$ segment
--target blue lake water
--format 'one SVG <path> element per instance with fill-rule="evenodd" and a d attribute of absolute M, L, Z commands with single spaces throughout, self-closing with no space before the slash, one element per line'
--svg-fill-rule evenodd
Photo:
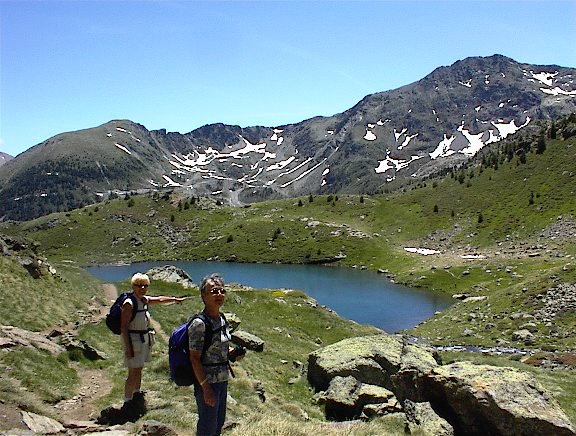
<path fill-rule="evenodd" d="M 202 277 L 213 272 L 219 272 L 227 283 L 237 283 L 256 288 L 277 289 L 283 288 L 301 290 L 321 304 L 329 307 L 343 317 L 364 324 L 370 324 L 391 333 L 410 328 L 429 318 L 436 312 L 446 308 L 454 302 L 450 297 L 419 289 L 415 289 L 395 284 L 384 276 L 375 272 L 345 268 L 309 265 L 252 264 L 200 261 L 164 261 L 160 262 L 145 262 L 126 265 L 94 266 L 85 268 L 89 273 L 103 280 L 113 282 L 127 280 L 136 272 L 145 272 L 154 266 L 173 265 L 186 271 L 198 285 Z M 154 294 L 152 285 L 150 293 Z"/>

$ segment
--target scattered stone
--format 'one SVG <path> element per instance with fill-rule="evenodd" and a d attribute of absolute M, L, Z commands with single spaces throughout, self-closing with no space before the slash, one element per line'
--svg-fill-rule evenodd
<path fill-rule="evenodd" d="M 85 433 L 88 431 L 103 429 L 103 427 L 96 423 L 92 421 L 66 420 L 68 421 L 63 422 L 63 426 L 68 429 L 79 430 L 83 433 Z"/>
<path fill-rule="evenodd" d="M 489 297 L 485 296 L 471 296 L 464 299 L 463 302 L 467 303 L 470 302 L 476 302 L 485 300 Z"/>
<path fill-rule="evenodd" d="M 459 294 L 454 294 L 453 293 L 452 298 L 460 300 L 463 300 L 469 297 L 470 295 L 466 293 L 457 293 Z"/>
<path fill-rule="evenodd" d="M 538 327 L 535 323 L 531 322 L 529 322 L 524 324 L 519 327 L 522 330 L 527 330 L 531 332 L 531 333 L 535 333 L 538 331 Z"/>
<path fill-rule="evenodd" d="M 0 432 L 0 436 L 36 436 L 36 433 L 28 429 L 21 429 L 15 428 L 6 431 Z"/>
<path fill-rule="evenodd" d="M 0 326 L 0 336 L 2 349 L 3 348 L 18 346 L 30 346 L 50 352 L 52 354 L 58 354 L 64 351 L 63 347 L 50 340 L 41 334 L 22 329 L 12 326 Z"/>
<path fill-rule="evenodd" d="M 142 436 L 178 436 L 178 433 L 168 426 L 160 422 L 153 420 L 149 420 L 144 422 L 142 430 L 139 434 Z"/>
<path fill-rule="evenodd" d="M 65 430 L 64 426 L 59 422 L 51 418 L 44 416 L 38 415 L 30 412 L 22 411 L 22 417 L 23 421 L 29 429 L 35 433 L 42 434 L 54 434 L 66 431 Z"/>
<path fill-rule="evenodd" d="M 385 414 L 384 411 L 400 411 L 401 407 L 395 398 L 392 392 L 384 388 L 359 382 L 353 377 L 341 377 L 337 376 L 331 381 L 327 390 L 319 398 L 319 402 L 325 404 L 326 415 L 328 419 L 342 421 L 359 418 L 364 412 L 365 406 L 370 405 L 375 406 L 367 410 L 367 416 L 373 416 L 376 414 Z"/>
<path fill-rule="evenodd" d="M 422 375 L 417 382 L 422 396 L 428 398 L 434 408 L 442 411 L 441 415 L 453 426 L 456 433 L 472 436 L 496 435 L 503 436 L 512 434 L 525 435 L 541 435 L 574 436 L 576 430 L 554 399 L 549 395 L 531 374 L 512 368 L 493 367 L 486 365 L 478 365 L 468 362 L 459 362 L 434 368 L 430 373 Z"/>
<path fill-rule="evenodd" d="M 528 330 L 524 329 L 513 332 L 512 336 L 512 340 L 515 341 L 520 341 L 527 345 L 533 345 L 535 341 L 535 335 Z"/>
<path fill-rule="evenodd" d="M 242 330 L 239 330 L 232 333 L 232 341 L 237 344 L 243 346 L 248 349 L 254 351 L 260 352 L 264 350 L 264 341 L 260 338 L 252 334 Z"/>

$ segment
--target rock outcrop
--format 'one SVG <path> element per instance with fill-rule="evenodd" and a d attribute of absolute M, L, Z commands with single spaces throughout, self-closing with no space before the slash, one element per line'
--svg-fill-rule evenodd
<path fill-rule="evenodd" d="M 152 280 L 161 281 L 171 283 L 176 283 L 180 284 L 183 288 L 191 288 L 196 286 L 192 279 L 186 271 L 175 266 L 171 265 L 166 265 L 161 267 L 155 267 L 147 271 L 146 273 L 150 278 Z"/>
<path fill-rule="evenodd" d="M 355 417 L 370 416 L 368 411 L 383 403 L 381 396 L 360 395 L 363 384 L 379 386 L 392 392 L 399 404 L 403 404 L 407 418 L 407 428 L 418 423 L 417 415 L 428 413 L 426 403 L 438 417 L 435 421 L 442 434 L 450 434 L 452 427 L 455 435 L 480 436 L 541 435 L 576 436 L 576 429 L 557 403 L 543 388 L 531 374 L 513 368 L 478 365 L 468 362 L 461 362 L 443 365 L 433 350 L 427 347 L 409 344 L 400 337 L 383 334 L 369 337 L 349 338 L 310 353 L 308 363 L 308 379 L 311 385 L 321 392 L 317 397 L 326 404 L 327 416 L 334 419 Z M 426 434 L 431 430 L 419 429 Z"/>
<path fill-rule="evenodd" d="M 237 344 L 242 346 L 250 350 L 260 352 L 264 350 L 264 341 L 257 336 L 242 330 L 237 330 L 232 333 L 232 341 Z"/>
<path fill-rule="evenodd" d="M 47 351 L 52 354 L 58 354 L 64 351 L 64 347 L 52 341 L 41 334 L 12 326 L 0 326 L 0 348 L 8 348 L 18 346 L 33 347 Z"/>

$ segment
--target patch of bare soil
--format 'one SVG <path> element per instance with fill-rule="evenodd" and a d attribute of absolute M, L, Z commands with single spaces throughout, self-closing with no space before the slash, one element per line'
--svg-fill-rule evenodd
<path fill-rule="evenodd" d="M 22 415 L 20 410 L 17 406 L 10 404 L 6 404 L 0 400 L 0 432 L 7 430 L 14 429 L 26 429 L 26 427 L 22 420 Z"/>

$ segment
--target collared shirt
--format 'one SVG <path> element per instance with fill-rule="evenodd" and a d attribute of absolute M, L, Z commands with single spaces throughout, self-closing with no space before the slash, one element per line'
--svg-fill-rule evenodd
<path fill-rule="evenodd" d="M 227 381 L 229 378 L 228 353 L 229 343 L 231 340 L 230 332 L 222 316 L 215 320 L 205 315 L 206 320 L 211 323 L 212 331 L 212 341 L 205 354 L 201 360 L 208 383 L 218 383 Z M 190 350 L 195 351 L 202 352 L 204 345 L 205 325 L 202 319 L 196 318 L 190 323 L 188 330 Z M 211 365 L 219 363 L 221 365 Z"/>

